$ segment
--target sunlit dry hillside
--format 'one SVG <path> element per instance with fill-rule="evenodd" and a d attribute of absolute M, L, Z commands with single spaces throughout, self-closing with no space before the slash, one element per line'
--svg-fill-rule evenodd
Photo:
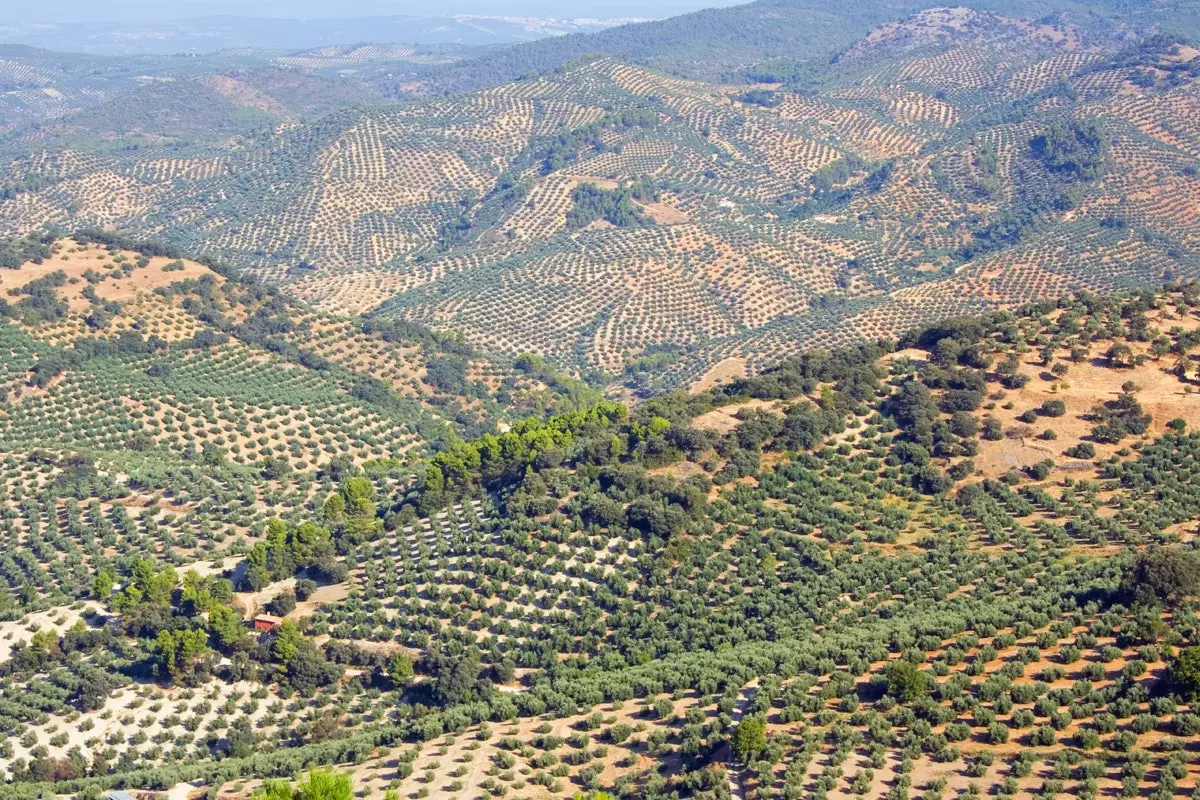
<path fill-rule="evenodd" d="M 68 122 L 20 138 L 30 153 L 11 160 L 0 218 L 13 231 L 44 224 L 102 224 L 177 243 L 247 271 L 333 315 L 372 313 L 462 333 L 475 344 L 514 356 L 535 351 L 564 369 L 620 373 L 673 361 L 668 383 L 695 381 L 715 364 L 748 371 L 800 349 L 896 333 L 923 320 L 1087 289 L 1114 289 L 1196 274 L 1197 61 L 1194 48 L 1166 38 L 1103 47 L 1068 22 L 1033 23 L 960 9 L 933 10 L 874 31 L 816 77 L 780 76 L 775 84 L 723 85 L 673 78 L 610 58 L 591 58 L 544 76 L 452 98 L 340 112 L 308 124 L 285 120 L 176 157 L 160 151 L 113 153 L 61 144 L 77 133 Z M 196 78 L 209 91 L 265 119 L 279 101 L 232 78 Z M 38 149 L 35 136 L 56 137 L 56 151 Z M 88 117 L 92 137 L 103 137 L 102 117 Z M 155 135 L 178 136 L 158 120 Z M 818 86 L 801 92 L 789 80 Z"/>

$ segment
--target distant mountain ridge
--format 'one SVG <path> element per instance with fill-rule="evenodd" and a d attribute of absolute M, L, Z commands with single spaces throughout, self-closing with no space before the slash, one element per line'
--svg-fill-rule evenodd
<path fill-rule="evenodd" d="M 933 0 L 867 0 L 851 3 L 830 3 L 825 0 L 759 0 L 743 5 L 703 10 L 666 19 L 616 27 L 593 34 L 577 34 L 503 48 L 450 66 L 427 70 L 424 87 L 431 93 L 467 91 L 545 72 L 589 54 L 603 53 L 688 78 L 707 80 L 725 79 L 759 63 L 776 59 L 825 62 L 884 23 L 947 4 Z M 1190 37 L 1200 33 L 1200 15 L 1189 0 L 1149 0 L 1081 2 L 1070 0 L 971 0 L 955 4 L 972 10 L 1034 20 L 1063 14 L 1085 29 L 1086 35 L 1109 39 L 1142 31 L 1161 30 Z"/>
<path fill-rule="evenodd" d="M 371 42 L 375 43 L 398 42 L 421 45 L 458 45 L 470 47 L 508 44 L 573 33 L 590 33 L 634 21 L 626 17 L 574 19 L 460 14 L 369 16 L 321 19 L 286 19 L 246 16 L 217 16 L 137 23 L 0 23 L 0 42 L 23 44 L 41 48 L 104 55 L 170 55 L 182 53 L 204 54 L 229 49 L 306 49 L 335 43 Z"/>

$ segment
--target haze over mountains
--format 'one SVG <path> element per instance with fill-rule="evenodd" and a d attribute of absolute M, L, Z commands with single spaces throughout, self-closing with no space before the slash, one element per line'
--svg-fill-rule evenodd
<path fill-rule="evenodd" d="M 106 55 L 126 55 L 200 53 L 234 49 L 291 50 L 311 48 L 333 43 L 374 42 L 399 42 L 408 44 L 473 46 L 500 45 L 571 33 L 592 32 L 631 21 L 627 18 L 560 19 L 544 17 L 501 17 L 463 14 L 451 16 L 419 15 L 303 19 L 233 16 L 211 16 L 152 22 L 121 23 L 109 22 L 80 23 L 0 22 L 0 39 L 9 43 Z"/>
<path fill-rule="evenodd" d="M 169 4 L 142 0 L 108 0 L 92 3 L 75 0 L 48 0 L 35 5 L 7 6 L 0 10 L 0 22 L 115 22 L 119 23 L 156 22 L 215 16 L 238 16 L 248 18 L 307 19 L 402 16 L 451 16 L 462 14 L 501 17 L 573 17 L 588 18 L 644 16 L 663 18 L 706 8 L 735 5 L 727 0 L 711 3 L 694 0 L 647 0 L 635 3 L 630 0 L 585 0 L 568 6 L 549 0 L 458 0 L 450 7 L 434 0 L 347 0 L 336 5 L 312 0 L 251 0 L 244 2 L 229 0 L 178 0 Z"/>
<path fill-rule="evenodd" d="M 153 3 L 128 0 L 118 3 L 82 3 L 61 0 L 35 5 L 9 5 L 0 10 L 0 43 L 21 44 L 48 49 L 109 55 L 201 53 L 234 48 L 295 49 L 361 42 L 418 44 L 497 45 L 571 33 L 590 32 L 641 19 L 666 17 L 700 8 L 696 0 L 662 0 L 640 3 L 617 0 L 591 4 L 577 3 L 565 8 L 562 4 L 527 0 L 523 3 L 470 0 L 453 5 L 405 0 L 360 0 L 344 3 L 265 2 L 253 3 L 195 2 Z"/>

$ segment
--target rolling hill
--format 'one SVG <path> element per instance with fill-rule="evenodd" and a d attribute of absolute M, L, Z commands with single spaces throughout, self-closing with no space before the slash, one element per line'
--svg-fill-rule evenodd
<path fill-rule="evenodd" d="M 955 8 L 770 1 L 488 52 L 369 44 L 186 57 L 92 57 L 5 48 L 0 59 L 0 538 L 0 800 L 296 800 L 899 800 L 1200 797 L 1200 50 L 1187 39 L 1194 2 L 1030 3 L 1008 0 Z"/>
<path fill-rule="evenodd" d="M 873 28 L 944 4 L 928 0 L 868 0 L 864 2 L 831 4 L 817 0 L 759 0 L 742 5 L 706 10 L 662 20 L 616 27 L 596 34 L 558 37 L 502 49 L 429 72 L 429 85 L 439 91 L 467 91 L 492 86 L 499 82 L 540 74 L 591 54 L 603 54 L 685 78 L 716 81 L 774 59 L 822 64 L 869 33 Z M 1121 36 L 1156 30 L 1189 36 L 1200 33 L 1200 21 L 1193 3 L 1152 1 L 1079 3 L 1072 0 L 974 0 L 960 5 L 972 10 L 1018 19 L 1068 19 L 1085 30 L 1087 38 L 1108 41 Z"/>
<path fill-rule="evenodd" d="M 127 117 L 131 128 L 140 130 L 161 117 L 165 127 L 149 131 L 164 139 L 144 142 L 139 146 L 179 146 L 171 121 L 185 115 L 192 135 L 212 127 L 225 130 L 254 123 L 261 128 L 267 122 L 280 123 L 316 117 L 344 107 L 380 101 L 385 82 L 399 80 L 415 67 L 449 63 L 476 53 L 475 48 L 456 45 L 366 44 L 360 43 L 297 49 L 233 48 L 202 54 L 107 56 L 54 51 L 13 44 L 0 44 L 0 131 L 12 133 L 16 138 L 41 136 L 47 125 L 58 134 L 82 126 L 80 144 L 104 137 L 114 115 Z M 262 111 L 262 119 L 245 120 L 248 111 Z M 54 127 L 52 120 L 63 120 L 62 127 Z"/>
<path fill-rule="evenodd" d="M 200 93 L 178 83 L 141 91 L 136 115 L 122 103 L 9 136 L 0 224 L 17 233 L 43 226 L 107 225 L 217 258 L 336 315 L 372 314 L 460 332 L 477 345 L 513 357 L 532 351 L 564 370 L 616 379 L 629 372 L 640 385 L 680 386 L 717 373 L 751 372 L 800 349 L 880 337 L 945 315 L 1014 305 L 1079 289 L 1110 290 L 1196 275 L 1197 69 L 1196 50 L 1170 36 L 1114 43 L 1063 17 L 1037 22 L 960 9 L 940 9 L 880 27 L 819 71 L 752 85 L 689 81 L 608 57 L 589 57 L 550 74 L 448 98 L 347 109 L 307 122 L 298 120 L 310 94 L 326 98 L 318 78 L 275 79 L 292 90 L 286 101 L 233 77 L 197 77 Z M 111 130 L 141 133 L 136 150 L 111 147 Z M 203 100 L 192 114 L 166 112 L 192 95 Z"/>
<path fill-rule="evenodd" d="M 1189 792 L 1196 780 L 1193 598 L 1200 586 L 1194 541 L 1200 410 L 1195 400 L 1198 294 L 1193 285 L 1119 296 L 1092 295 L 922 328 L 895 342 L 809 353 L 753 378 L 704 392 L 657 397 L 632 410 L 614 402 L 523 423 L 500 435 L 459 442 L 423 462 L 415 483 L 373 463 L 287 477 L 244 472 L 209 459 L 152 494 L 143 472 L 117 473 L 140 449 L 110 441 L 94 460 L 29 450 L 12 432 L 41 394 L 35 370 L 0 410 L 4 472 L 5 595 L 0 724 L 6 732 L 0 797 L 89 796 L 118 785 L 156 798 L 202 790 L 223 798 L 257 797 L 264 778 L 304 779 L 305 770 L 332 764 L 363 796 L 500 795 L 534 799 L 596 792 L 708 798 L 776 792 L 884 799 L 899 791 L 1013 795 Z M 206 412 L 199 380 L 237 357 L 184 355 L 146 380 L 176 380 L 176 392 L 155 391 L 165 425 L 145 450 L 167 449 L 182 425 L 205 438 L 228 412 L 253 424 L 299 400 L 314 427 L 347 420 L 318 398 L 320 371 L 281 377 L 273 364 L 230 382 Z M 156 274 L 153 265 L 89 286 L 111 298 Z M 103 435 L 102 415 L 76 402 L 38 417 L 67 428 L 73 411 Z M 94 247 L 74 240 L 24 276 L 91 255 Z M 167 300 L 200 281 L 231 289 L 186 260 Z M 258 377 L 275 384 L 272 413 L 243 406 Z M 30 306 L 16 306 L 5 326 L 10 344 L 32 324 Z M 218 549 L 210 515 L 249 533 Z M 68 376 L 44 395 L 79 398 Z M 73 283 L 59 301 L 81 306 Z M 367 434 L 361 420 L 337 434 Z M 166 310 L 157 331 L 176 329 Z"/>
<path fill-rule="evenodd" d="M 481 355 L 461 341 L 439 337 L 415 326 L 363 327 L 298 305 L 267 288 L 249 284 L 163 248 L 84 231 L 74 238 L 30 244 L 18 269 L 0 269 L 6 357 L 0 383 L 0 449 L 13 467 L 25 453 L 38 466 L 8 487 L 19 496 L 45 478 L 97 492 L 96 514 L 124 514 L 125 532 L 155 551 L 154 537 L 190 553 L 216 553 L 258 528 L 273 511 L 302 507 L 324 479 L 361 466 L 397 481 L 405 477 L 408 461 L 458 436 L 496 430 L 529 414 L 571 408 L 589 392 L 535 364 L 521 368 Z M 86 560 L 40 588 L 51 594 L 88 577 Z"/>

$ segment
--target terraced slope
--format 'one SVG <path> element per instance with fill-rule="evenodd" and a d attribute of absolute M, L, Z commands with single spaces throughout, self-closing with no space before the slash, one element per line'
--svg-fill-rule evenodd
<path fill-rule="evenodd" d="M 10 197 L 0 202 L 0 224 L 14 231 L 50 224 L 106 224 L 217 257 L 335 315 L 367 313 L 464 333 L 471 342 L 511 357 L 534 351 L 562 369 L 618 377 L 629 370 L 641 384 L 678 385 L 701 379 L 711 369 L 752 372 L 790 352 L 888 335 L 939 316 L 1011 305 L 1076 289 L 1107 290 L 1196 275 L 1197 50 L 1166 38 L 1126 46 L 1117 52 L 1068 18 L 1034 23 L 961 9 L 941 9 L 878 28 L 821 72 L 783 75 L 786 84 L 714 84 L 680 79 L 606 57 L 589 58 L 552 74 L 450 98 L 342 111 L 313 122 L 257 127 L 270 103 L 228 79 L 197 78 L 229 101 L 245 104 L 250 127 L 189 144 L 191 117 L 168 135 L 181 145 L 112 153 L 96 146 L 102 135 L 69 147 L 70 123 L 9 140 L 25 150 L 4 168 Z"/>
<path fill-rule="evenodd" d="M 174 524 L 200 515 L 158 509 L 169 488 L 147 499 L 139 475 L 116 472 L 129 452 L 56 462 L 37 452 L 3 461 L 0 638 L 3 798 L 96 792 L 120 785 L 158 800 L 201 789 L 226 799 L 251 797 L 267 778 L 295 779 L 312 765 L 334 765 L 363 796 L 565 798 L 582 793 L 713 799 L 775 795 L 870 799 L 909 796 L 1187 796 L 1200 780 L 1196 611 L 1200 573 L 1195 541 L 1200 448 L 1197 382 L 1200 295 L 1194 285 L 1113 297 L 1090 295 L 912 331 L 900 344 L 808 353 L 758 377 L 713 391 L 657 397 L 632 410 L 610 401 L 456 445 L 425 461 L 415 483 L 369 464 L 308 483 L 311 500 L 286 495 L 287 521 L 258 522 L 220 558 Z M 257 508 L 242 473 L 219 471 L 236 485 L 211 496 L 231 518 Z M 110 294 L 130 277 L 92 284 Z M 88 255 L 70 244 L 57 257 Z"/>
<path fill-rule="evenodd" d="M 481 356 L 463 343 L 411 327 L 367 330 L 155 248 L 83 233 L 45 246 L 45 253 L 15 269 L 0 269 L 4 316 L 0 325 L 6 356 L 0 376 L 0 460 L 5 466 L 4 496 L 34 501 L 44 485 L 79 486 L 77 499 L 97 498 L 97 506 L 79 510 L 101 528 L 110 529 L 153 552 L 178 546 L 180 555 L 215 554 L 260 526 L 268 516 L 304 507 L 323 479 L 364 465 L 393 481 L 407 474 L 407 462 L 455 435 L 469 435 L 587 398 L 588 392 L 533 364 L 521 367 Z M 34 535 L 49 512 L 35 502 L 7 521 L 13 536 Z M 37 585 L 39 598 L 88 577 L 87 560 Z"/>
<path fill-rule="evenodd" d="M 577 35 L 557 37 L 503 49 L 427 71 L 418 81 L 427 90 L 437 92 L 474 90 L 556 69 L 586 55 L 603 54 L 682 77 L 713 81 L 748 70 L 773 58 L 819 66 L 869 33 L 876 26 L 943 5 L 935 0 L 874 0 L 832 4 L 818 0 L 759 0 L 742 5 L 704 10 L 662 20 L 618 27 L 589 36 Z M 1083 3 L 1072 0 L 972 0 L 959 4 L 975 11 L 1013 18 L 1049 21 L 1067 17 L 1080 27 L 1084 39 L 1107 40 L 1137 31 L 1166 30 L 1190 37 L 1200 32 L 1194 8 L 1187 0 L 1165 0 L 1161 2 Z"/>

